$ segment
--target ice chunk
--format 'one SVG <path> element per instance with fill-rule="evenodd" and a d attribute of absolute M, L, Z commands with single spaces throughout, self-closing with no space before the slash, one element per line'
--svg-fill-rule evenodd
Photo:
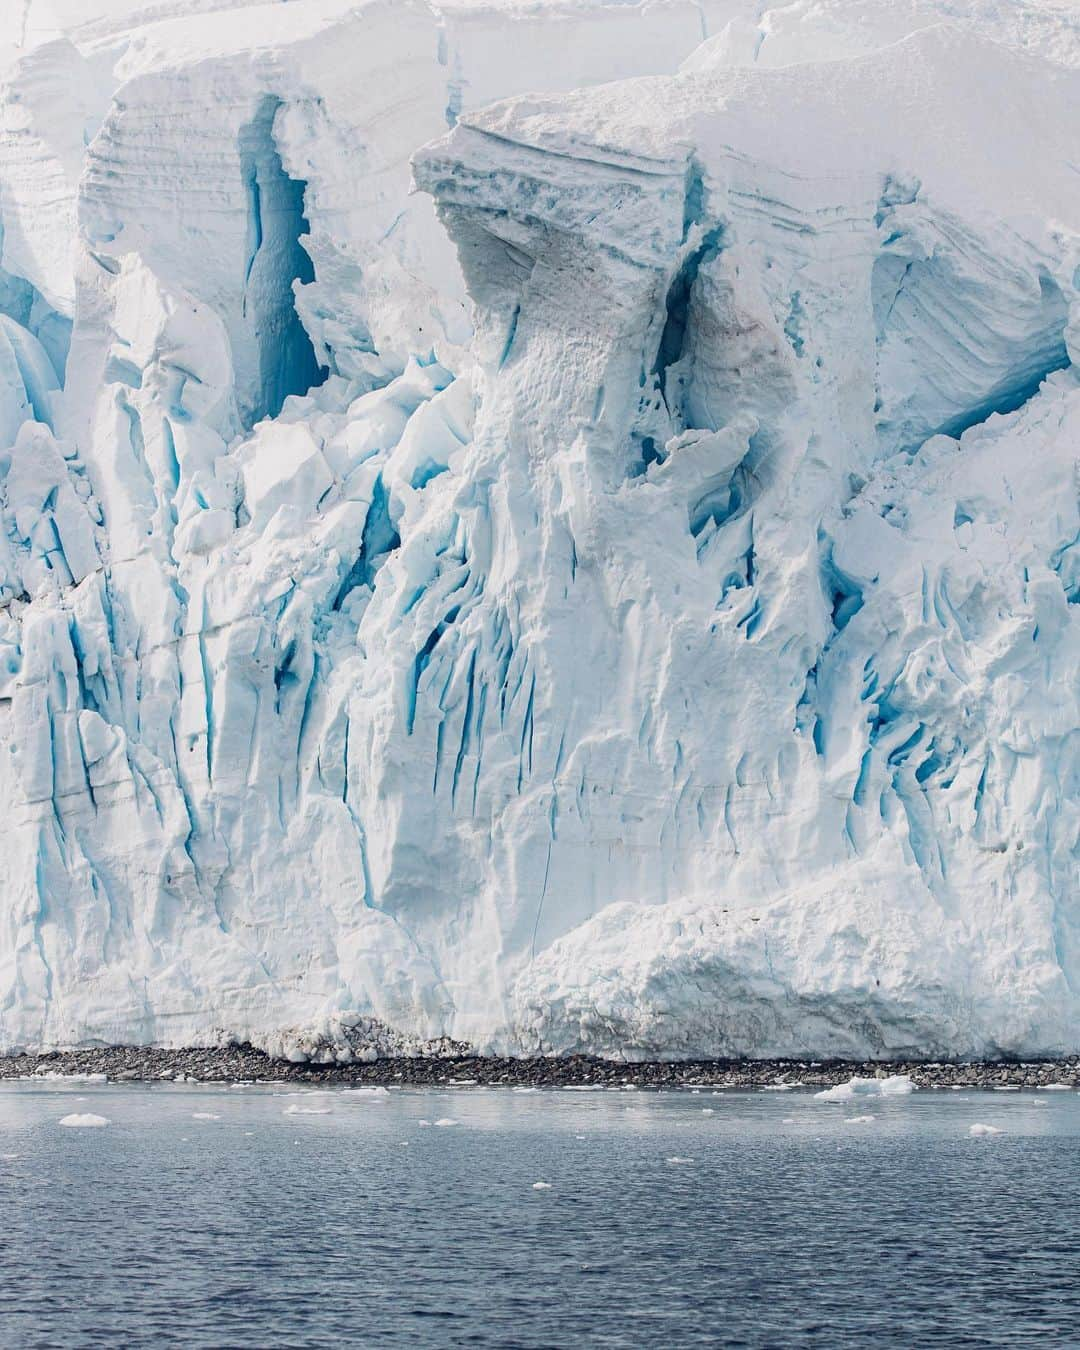
<path fill-rule="evenodd" d="M 974 1137 L 997 1135 L 1003 1133 L 1000 1128 L 990 1124 L 982 1123 L 973 1123 L 969 1128 L 968 1134 Z"/>
<path fill-rule="evenodd" d="M 860 1097 L 900 1096 L 909 1094 L 917 1090 L 909 1075 L 892 1075 L 887 1077 L 877 1078 L 854 1077 L 846 1082 L 813 1094 L 817 1100 L 830 1101 L 844 1101 Z"/>
<path fill-rule="evenodd" d="M 64 1116 L 58 1123 L 62 1126 L 73 1128 L 93 1128 L 106 1126 L 112 1123 L 109 1119 L 100 1115 L 92 1113 L 75 1113 Z"/>

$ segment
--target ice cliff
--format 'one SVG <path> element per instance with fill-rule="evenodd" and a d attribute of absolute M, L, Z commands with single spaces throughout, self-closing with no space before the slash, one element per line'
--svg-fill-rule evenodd
<path fill-rule="evenodd" d="M 639 1057 L 787 1053 L 929 1056 L 1076 1051 L 1080 1039 L 1080 391 L 1072 363 L 1080 346 L 1080 18 L 1054 0 L 679 0 L 610 4 L 571 0 L 154 0 L 17 0 L 0 45 L 0 1050 L 95 1041 L 187 1043 L 242 1036 L 286 1053 L 346 1056 L 452 1038 L 488 1051 L 590 1051 Z"/>

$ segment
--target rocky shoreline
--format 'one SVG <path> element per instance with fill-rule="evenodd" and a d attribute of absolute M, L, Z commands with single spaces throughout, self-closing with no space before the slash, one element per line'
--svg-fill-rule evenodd
<path fill-rule="evenodd" d="M 366 1062 L 334 1063 L 299 1063 L 273 1058 L 249 1044 L 208 1048 L 162 1049 L 142 1047 L 105 1047 L 0 1057 L 0 1081 L 101 1073 L 113 1081 L 290 1082 L 321 1084 L 448 1087 L 461 1085 L 561 1087 L 631 1085 L 642 1088 L 713 1087 L 740 1088 L 793 1087 L 822 1088 L 853 1078 L 907 1073 L 918 1087 L 1013 1088 L 1041 1089 L 1053 1083 L 1080 1089 L 1080 1055 L 1057 1060 L 966 1062 L 887 1061 L 733 1060 L 623 1063 L 584 1056 L 549 1058 L 493 1058 L 461 1054 L 382 1058 Z"/>

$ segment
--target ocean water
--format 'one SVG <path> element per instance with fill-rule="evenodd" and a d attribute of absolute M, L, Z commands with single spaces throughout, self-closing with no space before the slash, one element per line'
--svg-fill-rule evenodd
<path fill-rule="evenodd" d="M 280 1086 L 112 1085 L 36 1083 L 0 1085 L 0 1344 L 6 1347 L 669 1346 L 1080 1346 L 1080 1094 L 923 1091 L 904 1098 L 825 1103 L 802 1091 L 745 1093 L 482 1089 L 319 1093 Z M 102 1128 L 64 1128 L 68 1114 L 98 1114 L 111 1122 Z M 971 1124 L 995 1125 L 1002 1133 L 972 1137 Z"/>

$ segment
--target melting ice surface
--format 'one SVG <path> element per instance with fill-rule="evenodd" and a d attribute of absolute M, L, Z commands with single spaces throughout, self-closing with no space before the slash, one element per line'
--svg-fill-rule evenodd
<path fill-rule="evenodd" d="M 584 0 L 313 0 L 253 7 L 244 0 L 3 0 L 20 18 L 0 38 L 0 1050 L 87 1042 L 213 1043 L 230 1035 L 293 1054 L 354 1055 L 450 1036 L 484 1050 L 678 1055 L 977 1055 L 1074 1050 L 1080 1017 L 1080 544 L 1078 334 L 1080 291 L 1080 15 L 1059 0 L 673 0 L 605 5 Z"/>
<path fill-rule="evenodd" d="M 10 1344 L 165 1344 L 175 1335 L 186 1346 L 709 1345 L 1071 1344 L 1080 1312 L 1080 1224 L 1072 1198 L 1080 1133 L 1080 1094 L 920 1093 L 876 1099 L 872 1119 L 850 1125 L 850 1107 L 795 1093 L 512 1092 L 503 1090 L 392 1091 L 384 1096 L 276 1087 L 110 1086 L 27 1083 L 0 1087 L 0 1324 Z M 108 1129 L 63 1129 L 58 1122 L 74 1109 L 109 1117 Z M 455 1129 L 424 1129 L 419 1122 L 453 1115 Z M 326 1114 L 282 1115 L 293 1102 Z"/>

